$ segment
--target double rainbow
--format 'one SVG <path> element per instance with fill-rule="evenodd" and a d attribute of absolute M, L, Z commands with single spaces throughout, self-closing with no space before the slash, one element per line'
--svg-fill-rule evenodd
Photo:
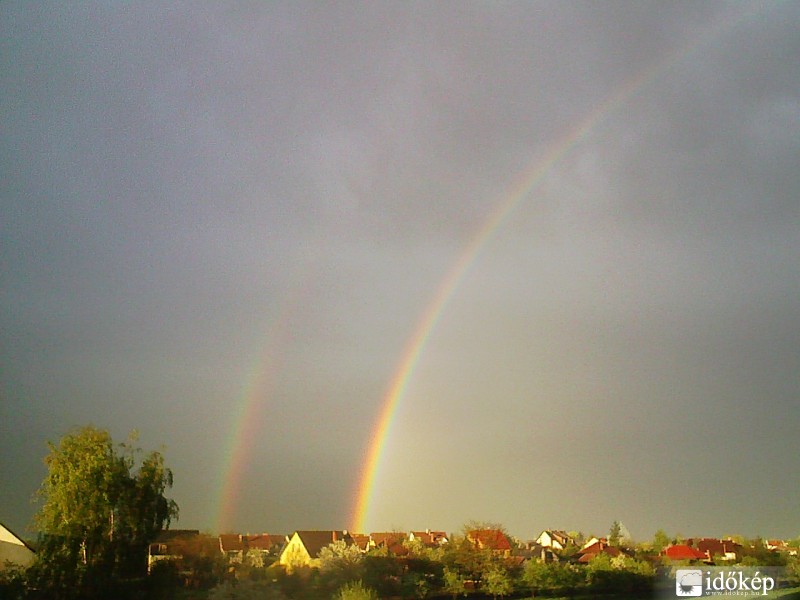
<path fill-rule="evenodd" d="M 417 323 L 407 343 L 384 395 L 377 423 L 372 432 L 358 480 L 353 507 L 349 518 L 351 531 L 367 531 L 375 484 L 394 415 L 429 339 L 449 301 L 488 240 L 493 237 L 517 206 L 533 192 L 552 168 L 582 142 L 607 118 L 672 66 L 711 44 L 746 19 L 755 15 L 765 7 L 760 4 L 755 4 L 715 23 L 687 45 L 678 48 L 628 81 L 550 146 L 546 154 L 531 162 L 514 180 L 497 202 L 495 209 L 471 239 L 452 268 L 448 271 Z M 274 380 L 278 365 L 276 351 L 284 341 L 296 293 L 292 293 L 267 335 L 266 349 L 246 383 L 229 438 L 231 442 L 224 456 L 216 510 L 217 531 L 224 531 L 232 523 L 251 447 L 257 433 L 258 411 Z"/>

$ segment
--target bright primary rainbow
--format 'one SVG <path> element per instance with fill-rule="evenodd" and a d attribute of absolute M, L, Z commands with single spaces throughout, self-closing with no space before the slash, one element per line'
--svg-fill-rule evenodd
<path fill-rule="evenodd" d="M 467 245 L 454 266 L 446 275 L 418 322 L 406 346 L 385 394 L 377 423 L 371 435 L 360 477 L 350 521 L 352 531 L 366 531 L 376 478 L 395 412 L 418 363 L 422 352 L 450 299 L 482 248 L 519 204 L 541 183 L 545 175 L 609 115 L 626 102 L 638 91 L 644 88 L 666 69 L 695 52 L 700 47 L 714 40 L 757 11 L 757 7 L 721 21 L 690 44 L 672 52 L 654 65 L 638 74 L 591 112 L 573 128 L 553 144 L 545 156 L 534 161 L 519 175 L 499 201 L 496 209 Z"/>

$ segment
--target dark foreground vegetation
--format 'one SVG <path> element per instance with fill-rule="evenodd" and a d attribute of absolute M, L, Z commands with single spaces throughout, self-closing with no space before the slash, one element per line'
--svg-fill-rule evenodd
<path fill-rule="evenodd" d="M 650 543 L 635 545 L 620 540 L 618 523 L 613 524 L 608 540 L 614 552 L 600 552 L 589 560 L 578 560 L 579 548 L 575 544 L 548 555 L 538 554 L 507 536 L 500 526 L 472 523 L 441 545 L 427 545 L 416 539 L 365 551 L 340 539 L 322 549 L 313 565 L 296 565 L 290 569 L 279 563 L 278 554 L 249 551 L 234 560 L 222 553 L 217 537 L 198 535 L 172 559 L 148 561 L 150 544 L 178 513 L 178 507 L 164 495 L 172 484 L 172 474 L 157 451 L 145 454 L 130 441 L 115 445 L 107 432 L 87 426 L 64 437 L 45 459 L 49 471 L 39 492 L 42 504 L 34 522 L 40 532 L 36 559 L 30 567 L 0 569 L 0 599 L 16 600 L 173 600 L 314 600 L 325 599 L 354 600 L 417 598 L 577 598 L 634 599 L 655 597 L 659 587 L 670 583 L 669 570 L 690 562 L 665 561 L 658 551 L 673 540 L 660 531 Z M 800 561 L 796 556 L 768 550 L 758 539 L 741 545 L 748 550 L 734 561 L 746 565 L 777 565 L 785 567 L 784 586 L 800 586 Z M 506 543 L 501 547 L 476 542 L 475 531 L 500 532 Z M 783 591 L 783 598 L 799 598 L 800 594 Z"/>

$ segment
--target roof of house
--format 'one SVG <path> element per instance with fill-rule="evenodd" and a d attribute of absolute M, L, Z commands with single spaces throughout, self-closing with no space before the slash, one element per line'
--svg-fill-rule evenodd
<path fill-rule="evenodd" d="M 580 554 L 596 554 L 598 553 L 608 546 L 607 542 L 601 539 L 594 542 L 588 545 L 581 549 Z"/>
<path fill-rule="evenodd" d="M 407 534 L 400 532 L 375 532 L 370 534 L 370 537 L 377 548 L 384 547 L 390 552 L 395 555 L 401 556 L 409 553 L 409 551 L 403 543 L 407 538 Z"/>
<path fill-rule="evenodd" d="M 270 550 L 277 546 L 281 546 L 285 541 L 285 536 L 279 535 L 271 535 L 267 533 L 251 535 L 245 536 L 246 540 L 246 544 L 249 549 L 265 550 L 266 551 Z"/>
<path fill-rule="evenodd" d="M 362 550 L 366 551 L 369 547 L 370 543 L 370 536 L 365 534 L 359 534 L 351 533 L 350 536 L 352 539 L 354 544 L 358 546 Z"/>
<path fill-rule="evenodd" d="M 354 543 L 351 537 L 346 531 L 338 530 L 324 530 L 320 531 L 296 531 L 295 534 L 299 537 L 308 553 L 311 558 L 317 558 L 321 549 L 330 544 L 337 541 L 342 540 L 349 544 Z"/>
<path fill-rule="evenodd" d="M 710 538 L 704 538 L 696 541 L 696 549 L 708 556 L 723 555 L 727 553 L 735 553 L 741 549 L 741 545 L 731 540 L 721 540 Z"/>
<path fill-rule="evenodd" d="M 245 547 L 245 542 L 242 535 L 238 534 L 219 534 L 220 548 L 222 552 L 233 552 L 244 551 Z"/>
<path fill-rule="evenodd" d="M 581 552 L 577 562 L 583 563 L 587 563 L 600 554 L 605 554 L 613 558 L 623 554 L 622 550 L 616 547 L 606 545 L 601 542 L 597 542 Z"/>
<path fill-rule="evenodd" d="M 166 543 L 178 539 L 195 537 L 200 535 L 200 531 L 191 529 L 168 529 L 162 530 L 155 536 L 155 542 Z"/>
<path fill-rule="evenodd" d="M 468 539 L 480 547 L 493 550 L 510 550 L 512 546 L 507 536 L 502 531 L 495 529 L 470 530 L 467 534 Z"/>
<path fill-rule="evenodd" d="M 685 544 L 677 544 L 666 547 L 662 552 L 661 555 L 672 560 L 701 560 L 707 558 L 706 554 Z"/>
<path fill-rule="evenodd" d="M 10 529 L 1 522 L 0 523 L 0 541 L 16 545 L 22 546 L 32 552 L 36 551 L 24 540 L 17 535 Z"/>
<path fill-rule="evenodd" d="M 30 545 L 0 522 L 0 571 L 4 570 L 6 562 L 18 565 L 25 567 L 32 563 L 35 553 L 34 549 Z"/>
<path fill-rule="evenodd" d="M 370 536 L 375 545 L 379 546 L 386 543 L 396 541 L 402 542 L 407 538 L 406 534 L 401 532 L 372 532 Z"/>
<path fill-rule="evenodd" d="M 421 540 L 425 545 L 432 546 L 437 546 L 446 541 L 447 539 L 446 533 L 442 531 L 435 531 L 427 530 L 425 531 L 412 531 L 411 534 L 413 538 Z"/>

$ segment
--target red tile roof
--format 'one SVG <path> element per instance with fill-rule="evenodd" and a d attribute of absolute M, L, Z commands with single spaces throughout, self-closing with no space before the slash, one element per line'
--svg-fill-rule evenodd
<path fill-rule="evenodd" d="M 511 549 L 511 543 L 506 535 L 502 531 L 494 529 L 471 530 L 467 534 L 468 539 L 479 547 L 494 550 L 499 550 L 503 551 Z"/>
<path fill-rule="evenodd" d="M 661 555 L 672 560 L 702 560 L 707 558 L 706 554 L 685 544 L 678 544 L 667 547 L 662 551 Z"/>
<path fill-rule="evenodd" d="M 375 532 L 370 534 L 372 541 L 377 548 L 385 547 L 391 553 L 398 556 L 403 556 L 409 553 L 408 549 L 402 544 L 407 538 L 407 534 L 400 532 Z"/>

